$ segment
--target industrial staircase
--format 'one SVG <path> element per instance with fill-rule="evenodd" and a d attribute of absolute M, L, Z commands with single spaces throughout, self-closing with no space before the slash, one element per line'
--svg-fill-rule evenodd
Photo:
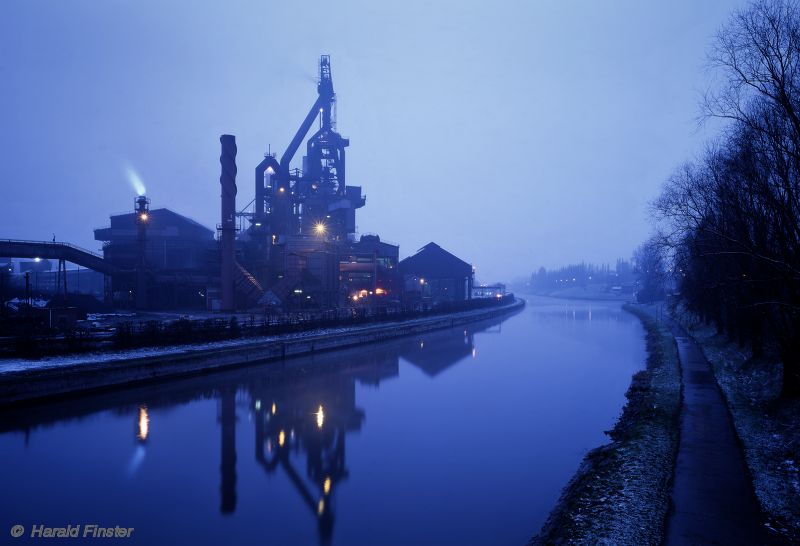
<path fill-rule="evenodd" d="M 235 261 L 234 280 L 235 289 L 238 295 L 244 298 L 249 306 L 256 306 L 264 293 L 264 289 L 255 277 L 237 261 Z"/>

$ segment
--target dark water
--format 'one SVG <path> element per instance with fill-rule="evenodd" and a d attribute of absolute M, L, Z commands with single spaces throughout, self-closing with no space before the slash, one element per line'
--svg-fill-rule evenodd
<path fill-rule="evenodd" d="M 620 412 L 631 374 L 644 365 L 643 331 L 636 319 L 622 312 L 617 304 L 534 299 L 522 313 L 507 318 L 385 343 L 107 394 L 0 414 L 0 460 L 3 469 L 0 508 L 0 541 L 21 544 L 32 539 L 10 537 L 11 525 L 42 524 L 53 527 L 71 524 L 134 527 L 133 538 L 112 542 L 130 544 L 453 544 L 522 545 L 539 528 L 586 451 L 606 441 L 604 434 Z"/>

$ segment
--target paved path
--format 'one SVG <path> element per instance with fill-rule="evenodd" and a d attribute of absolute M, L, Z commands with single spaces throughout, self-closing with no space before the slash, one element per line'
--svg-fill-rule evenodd
<path fill-rule="evenodd" d="M 677 327 L 673 327 L 682 367 L 683 395 L 684 399 L 681 414 L 681 435 L 672 496 L 672 511 L 668 520 L 665 545 L 705 544 L 746 545 L 769 544 L 771 539 L 763 525 L 764 520 L 747 473 L 744 458 L 724 398 L 717 385 L 710 365 L 695 342 Z"/>

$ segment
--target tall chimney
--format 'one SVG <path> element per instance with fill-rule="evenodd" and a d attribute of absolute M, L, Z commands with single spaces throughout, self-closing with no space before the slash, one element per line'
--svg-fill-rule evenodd
<path fill-rule="evenodd" d="M 220 139 L 221 145 L 221 154 L 220 158 L 221 168 L 220 182 L 221 186 L 221 224 L 220 228 L 221 250 L 221 292 L 222 298 L 221 307 L 223 311 L 233 311 L 235 307 L 235 295 L 234 280 L 235 258 L 235 202 L 237 190 L 235 181 L 237 170 L 235 161 L 237 150 L 234 135 L 221 135 Z"/>
<path fill-rule="evenodd" d="M 147 226 L 150 221 L 149 208 L 150 201 L 146 196 L 142 195 L 135 198 L 135 220 L 137 227 L 137 240 L 138 244 L 137 261 L 137 278 L 135 306 L 137 310 L 142 310 L 146 309 L 148 305 L 147 292 L 147 277 L 146 248 Z"/>

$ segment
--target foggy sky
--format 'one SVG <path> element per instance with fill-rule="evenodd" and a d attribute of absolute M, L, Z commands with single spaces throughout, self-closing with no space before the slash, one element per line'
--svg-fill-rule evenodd
<path fill-rule="evenodd" d="M 253 198 L 253 169 L 270 146 L 280 156 L 316 97 L 315 81 L 319 54 L 330 54 L 338 106 L 338 130 L 352 141 L 348 153 L 348 183 L 363 186 L 368 205 L 357 212 L 358 230 L 399 244 L 402 258 L 432 240 L 475 265 L 479 281 L 509 280 L 537 269 L 583 260 L 602 263 L 629 256 L 650 230 L 646 208 L 673 169 L 697 152 L 713 131 L 697 126 L 698 97 L 708 84 L 704 56 L 715 32 L 741 0 L 610 1 L 345 1 L 341 2 L 45 0 L 5 0 L 0 21 L 0 179 L 3 188 L 0 238 L 61 239 L 98 251 L 92 230 L 107 224 L 109 214 L 132 211 L 134 194 L 125 172 L 129 166 L 139 173 L 155 208 L 166 206 L 213 228 L 219 223 L 219 134 L 237 135 L 239 209 Z"/>

